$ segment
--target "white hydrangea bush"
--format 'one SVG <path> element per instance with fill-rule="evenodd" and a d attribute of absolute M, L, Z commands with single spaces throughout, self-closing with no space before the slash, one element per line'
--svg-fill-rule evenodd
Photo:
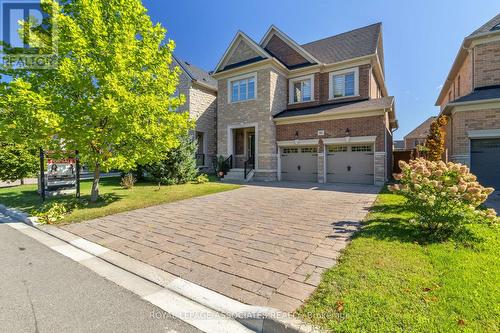
<path fill-rule="evenodd" d="M 485 202 L 494 189 L 484 187 L 477 181 L 477 177 L 471 173 L 469 168 L 465 165 L 450 162 L 446 163 L 442 161 L 435 162 L 426 160 L 422 158 L 418 158 L 409 162 L 400 161 L 401 174 L 394 174 L 395 179 L 400 183 L 389 186 L 389 191 L 403 195 L 407 199 L 406 204 L 417 216 L 416 221 L 420 226 L 430 231 L 438 231 L 443 230 L 452 232 L 457 230 L 469 223 L 498 223 L 497 215 L 494 209 L 480 209 L 480 205 Z"/>

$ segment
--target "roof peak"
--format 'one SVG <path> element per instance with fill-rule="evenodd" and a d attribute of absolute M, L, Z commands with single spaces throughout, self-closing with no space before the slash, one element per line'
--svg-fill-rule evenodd
<path fill-rule="evenodd" d="M 499 31 L 500 29 L 499 24 L 500 26 L 500 13 L 498 13 L 498 14 L 484 24 L 469 35 L 469 37 L 472 37 L 479 34 L 497 31 Z M 499 27 L 497 28 L 495 30 L 495 27 Z"/>

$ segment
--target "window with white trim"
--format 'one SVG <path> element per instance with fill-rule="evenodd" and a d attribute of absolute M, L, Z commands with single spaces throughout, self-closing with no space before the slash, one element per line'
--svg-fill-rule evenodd
<path fill-rule="evenodd" d="M 330 73 L 330 85 L 329 98 L 332 99 L 346 97 L 350 97 L 359 95 L 359 71 L 358 67 L 349 69 Z"/>
<path fill-rule="evenodd" d="M 242 101 L 251 100 L 255 99 L 256 80 L 255 76 L 251 76 L 245 78 L 232 80 L 229 85 L 230 93 L 230 102 L 237 102 Z"/>
<path fill-rule="evenodd" d="M 304 76 L 305 77 L 294 78 L 289 80 L 289 103 L 296 103 L 314 101 L 314 75 Z"/>

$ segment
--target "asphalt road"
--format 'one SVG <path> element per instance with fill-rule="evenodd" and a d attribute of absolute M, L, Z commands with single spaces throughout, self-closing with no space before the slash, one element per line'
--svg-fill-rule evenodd
<path fill-rule="evenodd" d="M 81 265 L 61 255 L 6 225 L 0 223 L 0 332 L 7 332 L 117 332 L 145 332 L 188 333 L 200 331 L 177 319 L 166 316 L 164 311 L 143 300 L 136 295 L 99 276 Z"/>

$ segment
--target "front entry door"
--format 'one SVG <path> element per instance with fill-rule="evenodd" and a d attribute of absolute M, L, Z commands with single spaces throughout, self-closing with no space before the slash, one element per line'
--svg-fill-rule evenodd
<path fill-rule="evenodd" d="M 253 161 L 255 158 L 255 133 L 249 133 L 248 136 L 247 151 L 247 155 L 250 160 L 250 157 Z"/>

